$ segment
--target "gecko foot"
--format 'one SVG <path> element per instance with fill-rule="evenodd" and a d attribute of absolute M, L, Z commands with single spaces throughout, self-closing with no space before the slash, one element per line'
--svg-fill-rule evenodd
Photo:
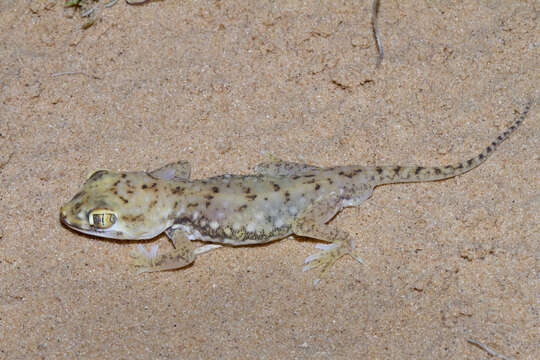
<path fill-rule="evenodd" d="M 332 243 L 330 244 L 317 244 L 315 247 L 318 249 L 322 249 L 323 251 L 311 255 L 307 257 L 304 261 L 305 265 L 302 269 L 303 272 L 314 269 L 319 269 L 318 277 L 313 281 L 315 286 L 320 280 L 320 276 L 340 258 L 344 255 L 349 254 L 356 260 L 361 263 L 364 261 L 358 256 L 354 256 L 347 248 L 343 243 Z"/>
<path fill-rule="evenodd" d="M 132 259 L 132 264 L 137 267 L 137 273 L 139 274 L 145 272 L 150 272 L 155 265 L 155 261 L 157 257 L 157 252 L 160 245 L 153 245 L 149 252 L 142 244 L 138 244 L 136 248 L 131 251 L 130 255 Z"/>
<path fill-rule="evenodd" d="M 146 250 L 140 243 L 137 248 L 131 252 L 132 262 L 137 268 L 137 274 L 143 273 L 176 269 L 184 267 L 190 264 L 194 261 L 196 254 L 191 243 L 177 243 L 177 248 L 174 250 L 157 256 L 158 245 L 153 245 L 150 251 Z M 202 249 L 201 253 L 210 249 Z"/>

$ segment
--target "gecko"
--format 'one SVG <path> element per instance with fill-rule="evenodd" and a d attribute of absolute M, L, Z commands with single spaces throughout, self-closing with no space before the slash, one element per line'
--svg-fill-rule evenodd
<path fill-rule="evenodd" d="M 316 245 L 320 251 L 306 258 L 303 271 L 314 269 L 318 272 L 317 282 L 325 271 L 341 257 L 348 254 L 361 263 L 362 259 L 354 254 L 354 240 L 350 233 L 328 223 L 344 207 L 358 206 L 370 197 L 375 187 L 387 184 L 443 180 L 468 172 L 485 161 L 503 141 L 517 129 L 525 118 L 531 106 L 530 101 L 513 124 L 479 154 L 467 160 L 451 165 L 430 167 L 418 166 L 345 166 L 323 167 L 274 159 L 257 165 L 252 175 L 234 175 L 228 174 L 202 179 L 190 179 L 191 165 L 186 160 L 171 163 L 152 171 L 120 172 L 99 169 L 85 181 L 80 191 L 60 208 L 60 220 L 66 226 L 79 232 L 100 237 L 124 240 L 139 240 L 152 239 L 164 232 L 175 249 L 158 255 L 156 245 L 149 252 L 141 245 L 132 253 L 133 261 L 139 272 L 148 272 L 177 269 L 193 263 L 197 255 L 227 245 L 262 244 L 294 235 L 322 241 Z M 192 240 L 204 241 L 205 245 L 196 247 Z"/>

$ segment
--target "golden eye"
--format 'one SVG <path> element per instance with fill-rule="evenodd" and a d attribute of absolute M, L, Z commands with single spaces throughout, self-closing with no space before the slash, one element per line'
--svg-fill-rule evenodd
<path fill-rule="evenodd" d="M 117 215 L 113 212 L 109 210 L 105 209 L 94 209 L 89 215 L 88 221 L 90 225 L 100 229 L 105 229 L 109 228 L 114 225 L 117 220 Z"/>

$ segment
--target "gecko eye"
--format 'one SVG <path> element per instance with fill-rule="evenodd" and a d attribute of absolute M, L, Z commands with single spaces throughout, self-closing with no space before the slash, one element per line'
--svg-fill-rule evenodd
<path fill-rule="evenodd" d="M 88 221 L 90 225 L 100 229 L 105 229 L 109 228 L 115 224 L 117 220 L 117 215 L 113 212 L 109 210 L 105 209 L 96 209 L 91 211 L 89 215 Z"/>

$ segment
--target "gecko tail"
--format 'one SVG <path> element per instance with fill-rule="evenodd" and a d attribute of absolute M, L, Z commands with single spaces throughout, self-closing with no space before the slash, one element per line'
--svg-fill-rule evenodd
<path fill-rule="evenodd" d="M 518 117 L 510 127 L 500 135 L 478 155 L 466 161 L 460 162 L 456 164 L 437 167 L 407 166 L 380 166 L 372 168 L 374 172 L 379 178 L 379 185 L 393 183 L 418 182 L 441 180 L 449 178 L 468 172 L 485 161 L 503 141 L 507 139 L 522 123 L 526 117 L 532 105 L 533 101 L 531 100 L 526 104 L 524 109 Z"/>

